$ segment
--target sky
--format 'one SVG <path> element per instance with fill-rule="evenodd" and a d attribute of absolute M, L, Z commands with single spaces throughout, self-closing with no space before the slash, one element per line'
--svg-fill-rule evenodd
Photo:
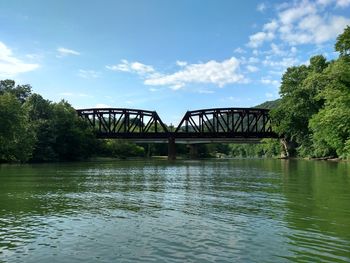
<path fill-rule="evenodd" d="M 350 22 L 350 0 L 280 1 L 188 0 L 109 0 L 62 0 L 58 1 L 50 0 L 0 0 L 0 79 L 13 79 L 19 84 L 30 84 L 35 92 L 54 102 L 65 99 L 76 108 L 109 107 L 156 110 L 165 123 L 177 124 L 187 110 L 224 107 L 252 107 L 265 101 L 277 99 L 280 81 L 284 71 L 289 67 L 308 63 L 310 57 L 321 54 L 331 61 L 339 55 L 333 50 L 336 38 Z"/>

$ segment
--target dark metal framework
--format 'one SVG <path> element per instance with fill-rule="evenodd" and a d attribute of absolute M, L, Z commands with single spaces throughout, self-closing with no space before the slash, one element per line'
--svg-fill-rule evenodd
<path fill-rule="evenodd" d="M 143 139 L 187 139 L 219 138 L 226 139 L 246 139 L 277 138 L 277 134 L 272 129 L 271 119 L 269 115 L 269 110 L 253 108 L 224 108 L 206 109 L 187 112 L 174 132 L 170 132 L 155 111 L 151 111 L 132 109 L 104 108 L 102 109 L 83 109 L 77 110 L 78 115 L 89 122 L 90 125 L 95 129 L 97 137 L 102 138 Z"/>
<path fill-rule="evenodd" d="M 198 137 L 203 138 L 273 138 L 278 136 L 272 131 L 272 126 L 271 119 L 269 115 L 269 110 L 265 109 L 251 108 L 217 108 L 213 109 L 207 109 L 192 111 L 188 111 L 183 118 L 175 131 L 176 137 L 183 138 L 194 138 Z"/>
<path fill-rule="evenodd" d="M 94 108 L 90 109 L 81 109 L 77 110 L 78 115 L 89 122 L 96 132 L 97 137 L 102 138 L 121 138 L 125 139 L 144 138 L 167 138 L 168 131 L 166 126 L 155 111 L 150 111 L 134 109 L 103 108 L 102 108 Z"/>

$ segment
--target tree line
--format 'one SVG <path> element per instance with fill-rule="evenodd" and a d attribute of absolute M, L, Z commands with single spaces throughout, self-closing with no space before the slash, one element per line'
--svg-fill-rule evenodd
<path fill-rule="evenodd" d="M 343 33 L 339 35 L 335 44 L 335 51 L 339 52 L 339 58 L 329 61 L 322 55 L 317 55 L 310 58 L 308 65 L 304 65 L 289 67 L 282 77 L 280 89 L 280 99 L 256 106 L 262 108 L 270 108 L 275 130 L 281 135 L 282 140 L 266 139 L 259 145 L 225 144 L 198 145 L 198 151 L 199 157 L 228 156 L 251 157 L 268 157 L 279 156 L 282 150 L 285 156 L 314 157 L 333 157 L 350 158 L 350 28 L 348 25 Z M 32 92 L 31 85 L 18 85 L 12 80 L 1 80 L 0 85 L 0 162 L 10 162 L 14 161 L 25 162 L 69 161 L 85 159 L 94 156 L 110 156 L 122 158 L 131 157 L 143 157 L 167 154 L 167 145 L 161 144 L 137 144 L 120 140 L 97 140 L 93 130 L 85 121 L 79 118 L 75 110 L 67 101 L 63 100 L 57 103 L 45 99 L 40 95 Z M 188 150 L 185 145 L 177 145 L 177 152 L 181 155 L 188 155 Z"/>
<path fill-rule="evenodd" d="M 136 144 L 129 141 L 112 139 L 106 140 L 100 140 L 96 138 L 94 131 L 89 124 L 78 116 L 75 110 L 67 101 L 63 100 L 57 103 L 45 99 L 40 95 L 32 92 L 32 87 L 29 85 L 16 85 L 15 81 L 11 80 L 1 80 L 0 86 L 0 162 L 38 162 L 69 161 L 82 160 L 93 156 L 104 157 L 116 157 L 120 158 L 162 156 L 167 155 L 167 144 Z M 203 145 L 198 147 L 200 157 L 209 157 L 212 153 L 219 152 L 223 152 L 227 153 L 225 146 L 217 144 L 207 146 Z M 177 145 L 177 153 L 180 155 L 188 155 L 188 149 L 186 145 Z"/>
<path fill-rule="evenodd" d="M 0 161 L 5 162 L 18 161 L 22 162 L 31 161 L 36 161 L 40 162 L 62 160 L 73 160 L 90 156 L 97 146 L 96 140 L 92 131 L 85 122 L 79 119 L 74 108 L 67 102 L 63 100 L 58 103 L 54 103 L 45 99 L 40 94 L 32 94 L 32 89 L 30 85 L 16 85 L 14 80 L 2 80 L 0 84 Z"/>

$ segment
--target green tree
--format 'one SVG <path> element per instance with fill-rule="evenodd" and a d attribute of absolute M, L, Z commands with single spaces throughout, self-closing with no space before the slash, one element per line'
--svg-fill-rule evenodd
<path fill-rule="evenodd" d="M 79 118 L 75 110 L 68 102 L 64 101 L 57 103 L 53 103 L 43 98 L 37 94 L 32 94 L 26 101 L 23 106 L 29 117 L 28 119 L 30 124 L 35 132 L 37 139 L 33 151 L 32 161 L 42 162 L 43 161 L 70 160 L 76 160 L 86 158 L 92 155 L 96 150 L 98 144 L 92 130 L 86 122 Z"/>
<path fill-rule="evenodd" d="M 0 97 L 0 161 L 19 161 L 24 162 L 28 160 L 31 156 L 35 140 L 35 135 L 31 128 L 28 124 L 27 120 L 27 116 L 21 105 L 20 101 L 12 94 L 8 92 L 4 92 Z"/>
<path fill-rule="evenodd" d="M 79 118 L 75 110 L 69 103 L 65 101 L 60 101 L 62 102 L 52 104 L 53 115 L 51 124 L 54 134 L 55 139 L 52 147 L 57 155 L 59 160 L 75 160 L 79 159 L 86 158 L 92 155 L 96 146 L 96 140 L 92 130 L 91 130 L 86 122 Z"/>
<path fill-rule="evenodd" d="M 53 116 L 53 107 L 51 102 L 45 99 L 41 96 L 37 94 L 32 94 L 27 100 L 24 104 L 23 107 L 28 114 L 28 118 L 35 133 L 37 139 L 34 146 L 33 153 L 31 160 L 37 162 L 49 161 L 53 161 L 58 159 L 57 153 L 55 151 L 54 147 L 56 139 L 56 135 L 54 121 Z"/>
<path fill-rule="evenodd" d="M 340 54 L 340 56 L 349 56 L 350 54 L 350 26 L 347 26 L 342 34 L 340 34 L 337 38 L 337 40 L 335 46 L 335 50 L 339 52 Z"/>
<path fill-rule="evenodd" d="M 328 80 L 326 87 L 318 96 L 325 101 L 325 106 L 318 113 L 314 115 L 310 121 L 310 127 L 313 132 L 312 136 L 315 148 L 315 152 L 317 156 L 336 155 L 349 158 L 350 154 L 348 147 L 348 142 L 350 139 L 350 61 L 341 57 L 338 60 L 331 64 L 325 73 Z"/>
<path fill-rule="evenodd" d="M 24 103 L 27 98 L 31 95 L 31 86 L 29 85 L 15 85 L 15 81 L 6 79 L 8 80 L 4 80 L 0 81 L 0 95 L 7 93 L 13 94 L 20 102 L 20 103 Z"/>
<path fill-rule="evenodd" d="M 309 120 L 323 105 L 323 100 L 317 97 L 320 91 L 323 90 L 327 82 L 327 78 L 323 77 L 323 72 L 328 64 L 323 56 L 315 56 L 310 59 L 310 65 L 308 66 L 303 65 L 301 66 L 288 68 L 285 74 L 283 75 L 280 89 L 281 99 L 277 108 L 271 111 L 272 117 L 275 121 L 276 125 L 275 129 L 279 134 L 284 136 L 285 148 L 289 148 L 289 145 L 295 145 L 299 146 L 298 150 L 301 155 L 307 155 L 311 145 L 310 131 L 308 126 Z"/>
<path fill-rule="evenodd" d="M 144 148 L 135 144 L 136 143 L 129 142 L 125 140 L 120 140 L 110 139 L 112 140 L 107 140 L 107 144 L 106 146 L 108 151 L 108 155 L 115 157 L 121 158 L 134 157 L 144 157 L 145 153 L 145 152 Z"/>

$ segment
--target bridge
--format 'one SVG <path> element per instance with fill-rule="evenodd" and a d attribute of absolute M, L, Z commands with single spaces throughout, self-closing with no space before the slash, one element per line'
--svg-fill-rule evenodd
<path fill-rule="evenodd" d="M 176 159 L 175 143 L 185 143 L 193 146 L 199 143 L 226 142 L 241 142 L 256 143 L 265 138 L 279 138 L 272 128 L 272 122 L 267 109 L 251 108 L 218 108 L 187 111 L 177 127 L 168 126 L 163 123 L 156 111 L 152 111 L 136 109 L 116 108 L 91 108 L 89 109 L 78 109 L 77 114 L 91 125 L 96 134 L 97 138 L 108 139 L 106 138 L 127 139 L 139 143 L 151 142 L 154 143 L 168 143 L 168 159 Z"/>

